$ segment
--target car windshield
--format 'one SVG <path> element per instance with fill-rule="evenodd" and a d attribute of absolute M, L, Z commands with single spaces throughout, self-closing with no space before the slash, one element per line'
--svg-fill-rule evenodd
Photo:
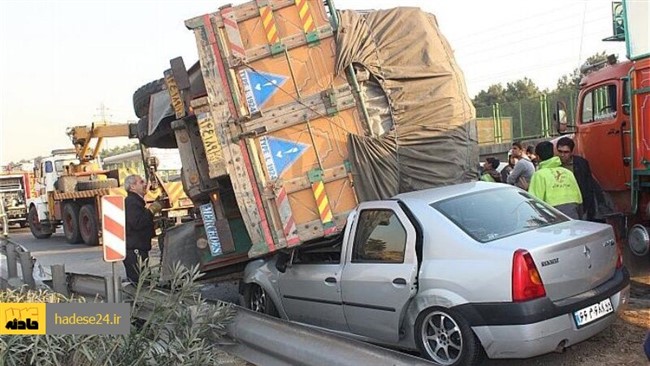
<path fill-rule="evenodd" d="M 570 220 L 551 207 L 524 191 L 506 188 L 507 189 L 493 189 L 451 198 L 431 204 L 433 208 L 439 211 L 469 235 L 479 242 L 489 242 L 497 239 Z"/>

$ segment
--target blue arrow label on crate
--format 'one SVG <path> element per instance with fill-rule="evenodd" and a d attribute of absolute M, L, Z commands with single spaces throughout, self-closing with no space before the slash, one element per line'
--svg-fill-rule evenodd
<path fill-rule="evenodd" d="M 273 96 L 286 81 L 288 77 L 280 75 L 263 72 L 257 72 L 250 70 L 244 70 L 245 75 L 245 83 L 249 89 L 255 101 L 256 107 L 263 107 L 266 102 Z"/>
<path fill-rule="evenodd" d="M 300 157 L 309 146 L 309 145 L 298 142 L 291 141 L 269 136 L 263 136 L 260 140 L 261 149 L 264 156 L 265 163 L 271 179 L 275 180 Z"/>

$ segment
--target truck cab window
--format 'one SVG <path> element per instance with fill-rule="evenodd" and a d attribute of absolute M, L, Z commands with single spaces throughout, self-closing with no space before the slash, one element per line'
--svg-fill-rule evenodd
<path fill-rule="evenodd" d="M 581 119 L 582 123 L 589 123 L 612 119 L 616 117 L 616 110 L 617 106 L 616 101 L 616 85 L 604 85 L 593 90 L 586 94 L 582 102 L 582 112 Z"/>
<path fill-rule="evenodd" d="M 50 161 L 46 161 L 44 165 L 45 165 L 44 169 L 45 173 L 52 173 L 54 171 L 52 162 Z"/>
<path fill-rule="evenodd" d="M 360 214 L 353 247 L 352 260 L 353 263 L 403 263 L 406 244 L 406 231 L 399 219 L 392 210 L 364 210 Z"/>

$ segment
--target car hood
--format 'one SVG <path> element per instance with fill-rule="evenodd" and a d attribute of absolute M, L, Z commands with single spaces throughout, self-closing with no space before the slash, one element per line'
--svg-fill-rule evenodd
<path fill-rule="evenodd" d="M 506 238 L 501 239 L 497 245 L 507 247 L 513 251 L 520 248 L 525 249 L 530 253 L 539 272 L 549 298 L 554 301 L 586 292 L 605 282 L 614 275 L 618 254 L 613 229 L 608 225 L 577 220 L 569 221 L 533 230 Z"/>

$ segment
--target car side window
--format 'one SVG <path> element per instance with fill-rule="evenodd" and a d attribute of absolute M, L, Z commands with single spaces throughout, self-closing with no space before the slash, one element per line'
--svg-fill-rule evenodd
<path fill-rule="evenodd" d="M 582 114 L 581 119 L 582 123 L 590 123 L 616 118 L 616 85 L 605 85 L 596 88 L 588 93 L 584 98 L 582 104 Z"/>
<path fill-rule="evenodd" d="M 352 259 L 352 263 L 403 263 L 405 254 L 406 242 L 406 231 L 404 227 L 397 216 L 393 211 L 383 209 L 381 210 L 364 210 L 360 212 L 353 246 Z"/>
<path fill-rule="evenodd" d="M 323 247 L 309 248 L 298 248 L 292 263 L 297 265 L 304 264 L 338 264 L 340 263 L 342 244 L 337 242 L 336 244 Z"/>

